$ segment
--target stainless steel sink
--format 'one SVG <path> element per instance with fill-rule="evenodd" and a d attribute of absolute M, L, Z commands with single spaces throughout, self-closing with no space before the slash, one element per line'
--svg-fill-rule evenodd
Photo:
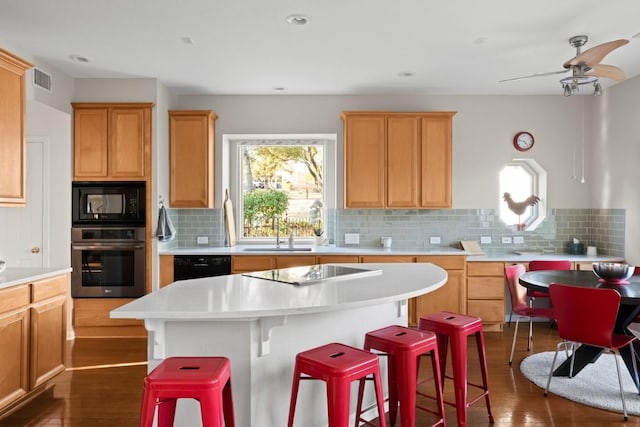
<path fill-rule="evenodd" d="M 248 247 L 242 249 L 242 251 L 253 252 L 308 252 L 312 251 L 312 247 L 296 247 L 292 248 L 286 247 Z"/>

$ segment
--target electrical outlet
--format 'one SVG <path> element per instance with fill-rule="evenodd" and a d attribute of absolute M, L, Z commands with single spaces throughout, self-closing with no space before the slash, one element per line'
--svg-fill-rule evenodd
<path fill-rule="evenodd" d="M 516 244 L 523 244 L 525 243 L 524 236 L 514 236 L 513 239 L 513 243 Z"/>
<path fill-rule="evenodd" d="M 492 240 L 491 236 L 481 236 L 480 239 L 480 243 L 483 244 L 491 244 L 492 242 Z"/>
<path fill-rule="evenodd" d="M 506 237 L 502 237 L 501 242 L 502 240 L 502 244 L 512 244 L 512 237 L 508 236 Z"/>
<path fill-rule="evenodd" d="M 429 241 L 430 244 L 441 244 L 441 237 L 439 236 L 430 236 Z"/>
<path fill-rule="evenodd" d="M 359 244 L 359 233 L 345 233 L 345 244 Z"/>
<path fill-rule="evenodd" d="M 209 243 L 208 238 L 208 236 L 197 236 L 197 244 L 200 245 L 208 244 Z"/>

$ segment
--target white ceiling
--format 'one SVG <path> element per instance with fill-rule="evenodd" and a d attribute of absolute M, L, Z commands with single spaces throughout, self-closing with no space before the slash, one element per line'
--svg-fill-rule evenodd
<path fill-rule="evenodd" d="M 590 42 L 582 49 L 625 37 L 630 43 L 612 52 L 601 63 L 622 67 L 628 78 L 640 75 L 640 38 L 631 38 L 640 31 L 640 0 L 542 0 L 532 1 L 508 0 L 114 0 L 0 0 L 0 47 L 14 47 L 76 78 L 155 78 L 181 94 L 562 94 L 559 79 L 567 74 L 498 83 L 501 79 L 564 69 L 561 64 L 575 55 L 575 49 L 567 43 L 572 35 L 587 34 Z M 294 26 L 285 21 L 290 14 L 304 14 L 311 19 L 307 26 Z M 70 54 L 92 58 L 90 63 L 72 63 Z M 600 79 L 604 89 L 615 82 Z M 184 37 L 191 37 L 193 44 L 183 43 Z M 400 77 L 405 72 L 416 73 L 410 77 Z"/>

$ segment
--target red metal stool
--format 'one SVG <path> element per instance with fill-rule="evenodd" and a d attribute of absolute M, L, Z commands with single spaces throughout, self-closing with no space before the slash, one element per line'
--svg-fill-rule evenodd
<path fill-rule="evenodd" d="M 200 402 L 203 427 L 235 427 L 234 420 L 230 374 L 230 364 L 229 359 L 222 357 L 171 357 L 164 360 L 145 378 L 141 414 L 140 427 L 151 427 L 153 423 L 156 405 L 158 405 L 158 427 L 164 427 L 173 426 L 177 398 L 193 398 Z"/>
<path fill-rule="evenodd" d="M 438 354 L 437 338 L 434 333 L 426 331 L 420 331 L 401 326 L 394 325 L 366 333 L 365 338 L 364 349 L 379 351 L 388 357 L 389 422 L 390 425 L 395 425 L 399 402 L 400 408 L 401 427 L 414 427 L 416 418 L 416 407 L 437 416 L 437 421 L 431 426 L 445 425 L 445 417 L 441 383 L 440 364 Z M 437 411 L 416 405 L 416 390 L 420 356 L 431 353 L 434 384 L 436 395 Z M 363 389 L 362 382 L 359 391 L 356 419 L 360 421 Z"/>
<path fill-rule="evenodd" d="M 328 427 L 348 427 L 350 407 L 350 386 L 353 381 L 366 379 L 371 374 L 374 381 L 380 422 L 380 427 L 386 427 L 378 357 L 373 353 L 339 343 L 331 343 L 297 354 L 295 364 L 288 421 L 288 427 L 293 427 L 296 402 L 300 380 L 312 379 L 325 381 L 327 385 Z"/>
<path fill-rule="evenodd" d="M 456 407 L 458 426 L 467 426 L 467 408 L 484 396 L 490 422 L 494 422 L 490 404 L 487 369 L 482 324 L 481 318 L 443 311 L 420 317 L 418 329 L 434 332 L 437 336 L 442 376 L 443 388 L 445 378 L 453 379 L 455 392 L 455 403 L 445 401 L 445 403 Z M 469 383 L 467 377 L 467 338 L 471 334 L 475 335 L 483 383 L 482 385 Z M 453 377 L 447 376 L 446 371 L 447 348 L 449 339 L 451 343 L 451 353 Z M 467 385 L 482 389 L 483 393 L 468 401 L 467 390 Z"/>

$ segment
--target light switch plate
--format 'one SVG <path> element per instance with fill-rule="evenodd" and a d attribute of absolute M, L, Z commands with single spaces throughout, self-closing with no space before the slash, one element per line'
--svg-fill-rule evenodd
<path fill-rule="evenodd" d="M 345 244 L 359 244 L 359 233 L 345 233 Z"/>
<path fill-rule="evenodd" d="M 483 244 L 491 244 L 492 242 L 492 240 L 491 236 L 481 236 L 480 239 L 480 243 Z"/>
<path fill-rule="evenodd" d="M 441 237 L 439 236 L 430 236 L 429 241 L 430 244 L 441 244 Z"/>
<path fill-rule="evenodd" d="M 197 244 L 201 245 L 206 244 L 208 244 L 208 236 L 197 236 Z"/>
<path fill-rule="evenodd" d="M 511 244 L 512 242 L 512 237 L 508 236 L 504 237 L 502 237 L 502 244 Z"/>

